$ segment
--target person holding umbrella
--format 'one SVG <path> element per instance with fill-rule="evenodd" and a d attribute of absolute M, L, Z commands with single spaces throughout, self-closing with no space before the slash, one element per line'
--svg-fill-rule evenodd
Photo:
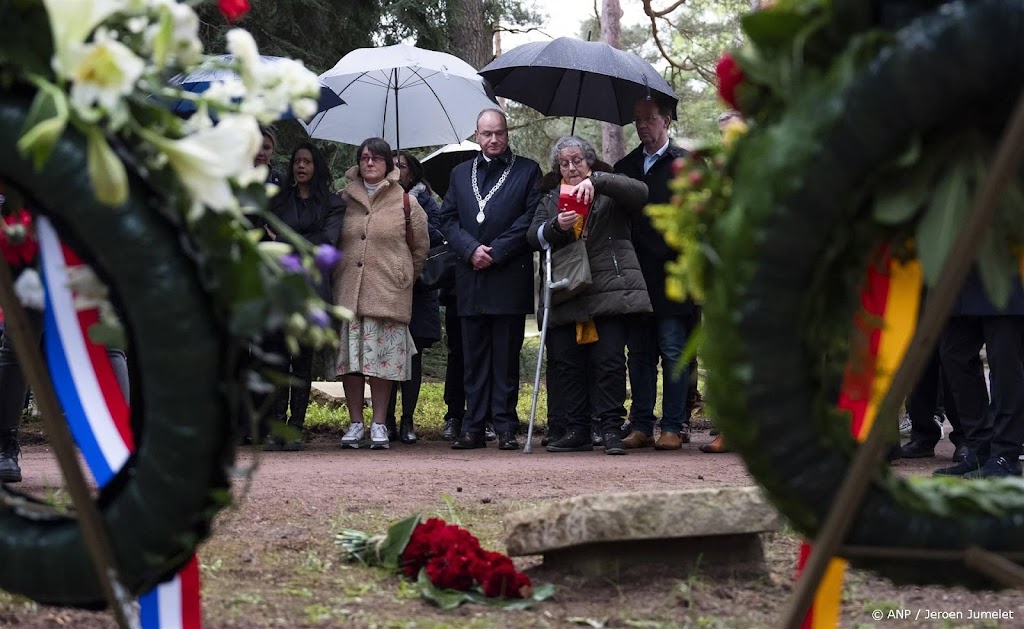
<path fill-rule="evenodd" d="M 541 180 L 542 197 L 528 235 L 529 243 L 538 250 L 554 247 L 553 252 L 581 237 L 586 237 L 586 252 L 592 274 L 592 284 L 586 290 L 551 308 L 549 316 L 550 354 L 559 358 L 548 365 L 554 368 L 566 414 L 568 431 L 564 436 L 547 444 L 547 450 L 555 453 L 592 450 L 591 417 L 598 417 L 605 454 L 626 454 L 619 430 L 625 416 L 626 378 L 624 354 L 631 316 L 650 313 L 651 306 L 637 256 L 630 239 L 630 222 L 642 212 L 647 196 L 647 185 L 621 174 L 612 174 L 610 166 L 598 161 L 596 153 L 588 142 L 575 136 L 564 136 L 556 142 L 551 154 L 552 171 Z M 585 214 L 563 207 L 562 200 L 582 202 Z"/>
<path fill-rule="evenodd" d="M 631 420 L 632 432 L 623 440 L 627 448 L 654 447 L 661 450 L 676 450 L 689 441 L 689 419 L 686 409 L 689 384 L 689 366 L 678 372 L 677 367 L 698 317 L 698 308 L 692 301 L 678 302 L 666 297 L 665 265 L 679 255 L 641 212 L 632 223 L 632 239 L 652 304 L 654 316 L 637 322 L 630 331 L 628 365 L 632 396 Z M 688 154 L 669 139 L 668 131 L 672 118 L 672 106 L 646 97 L 635 104 L 634 111 L 637 134 L 641 142 L 639 146 L 616 163 L 614 171 L 646 183 L 649 190 L 648 202 L 654 204 L 667 203 L 670 199 L 669 183 L 673 176 L 672 162 Z M 661 432 L 656 443 L 653 437 L 657 371 L 659 357 L 663 375 L 663 390 Z"/>
<path fill-rule="evenodd" d="M 534 311 L 533 257 L 525 238 L 540 197 L 537 185 L 542 173 L 536 162 L 512 153 L 508 145 L 508 131 L 505 113 L 499 109 L 484 109 L 476 119 L 476 139 L 482 150 L 475 158 L 454 168 L 441 211 L 441 229 L 458 259 L 456 270 L 456 296 L 462 325 L 467 409 L 461 425 L 461 433 L 451 447 L 458 449 L 485 448 L 485 421 L 490 415 L 499 439 L 499 449 L 517 450 L 518 417 L 516 411 L 519 388 L 519 360 L 525 329 L 525 316 Z"/>

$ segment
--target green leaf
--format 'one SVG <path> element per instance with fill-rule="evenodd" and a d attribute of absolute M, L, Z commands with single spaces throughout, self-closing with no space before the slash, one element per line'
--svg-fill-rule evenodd
<path fill-rule="evenodd" d="M 102 131 L 95 127 L 90 127 L 87 133 L 88 142 L 87 149 L 87 162 L 89 174 L 96 197 L 101 202 L 107 205 L 116 206 L 123 204 L 127 200 L 128 192 L 127 174 L 123 163 L 111 149 Z"/>
<path fill-rule="evenodd" d="M 123 348 L 127 346 L 126 338 L 122 327 L 103 323 L 95 323 L 89 327 L 87 332 L 90 340 L 94 343 L 108 347 L 115 348 Z"/>
<path fill-rule="evenodd" d="M 232 306 L 229 327 L 232 334 L 241 337 L 251 337 L 263 331 L 268 305 L 265 298 L 258 298 L 237 302 Z"/>
<path fill-rule="evenodd" d="M 385 541 L 381 545 L 379 552 L 383 566 L 396 570 L 400 569 L 400 561 L 401 555 L 407 546 L 413 532 L 420 521 L 421 516 L 417 514 L 408 518 L 398 521 L 389 527 Z"/>
<path fill-rule="evenodd" d="M 449 610 L 457 608 L 462 604 L 471 600 L 469 593 L 450 589 L 443 589 L 436 586 L 431 582 L 425 568 L 422 568 L 418 576 L 417 584 L 423 597 L 443 610 Z"/>
<path fill-rule="evenodd" d="M 934 286 L 938 279 L 952 244 L 970 211 L 969 205 L 968 170 L 962 159 L 953 164 L 948 172 L 941 176 L 931 202 L 918 223 L 916 234 L 917 248 L 926 282 L 930 286 Z"/>
<path fill-rule="evenodd" d="M 806 17 L 791 11 L 774 9 L 770 11 L 758 11 L 744 15 L 741 20 L 743 30 L 754 44 L 767 47 L 783 45 L 794 39 L 804 26 L 807 21 Z"/>
<path fill-rule="evenodd" d="M 1000 309 L 1005 308 L 1010 298 L 1012 282 L 1016 280 L 1019 272 L 1019 263 L 1015 261 L 1009 252 L 1004 241 L 996 235 L 996 229 L 994 225 L 986 235 L 978 255 L 977 264 L 979 273 L 987 296 L 993 305 Z"/>
<path fill-rule="evenodd" d="M 54 84 L 39 77 L 34 77 L 33 82 L 38 88 L 23 126 L 22 135 L 17 144 L 19 152 L 23 155 L 32 157 L 34 167 L 37 171 L 42 168 L 65 129 L 69 115 L 69 110 L 66 96 L 63 90 Z"/>

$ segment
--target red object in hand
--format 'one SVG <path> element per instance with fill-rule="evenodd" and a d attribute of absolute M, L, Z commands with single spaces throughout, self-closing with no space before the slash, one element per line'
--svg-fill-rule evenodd
<path fill-rule="evenodd" d="M 742 111 L 737 101 L 736 94 L 736 88 L 744 79 L 744 75 L 742 70 L 730 53 L 726 52 L 722 56 L 716 66 L 716 73 L 718 80 L 718 88 L 720 97 L 733 108 Z"/>
<path fill-rule="evenodd" d="M 569 193 L 575 187 L 567 184 L 561 184 L 560 193 L 558 204 L 558 208 L 559 212 L 574 211 L 579 215 L 585 217 L 588 213 L 590 208 L 590 204 L 577 200 L 576 196 Z"/>
<path fill-rule="evenodd" d="M 238 20 L 245 16 L 250 10 L 250 4 L 248 0 L 218 0 L 218 5 L 221 12 L 230 23 Z"/>
<path fill-rule="evenodd" d="M 32 226 L 32 216 L 24 209 L 19 209 L 3 219 L 4 223 L 0 227 L 0 248 L 6 261 L 11 265 L 15 267 L 32 264 L 35 260 L 39 247 Z"/>

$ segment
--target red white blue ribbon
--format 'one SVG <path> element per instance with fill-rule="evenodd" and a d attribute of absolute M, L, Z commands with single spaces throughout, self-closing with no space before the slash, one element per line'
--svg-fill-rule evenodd
<path fill-rule="evenodd" d="M 127 401 L 117 382 L 106 348 L 90 341 L 88 328 L 99 321 L 99 311 L 95 306 L 76 309 L 75 297 L 68 280 L 83 263 L 72 250 L 62 243 L 51 223 L 45 217 L 36 217 L 35 225 L 40 247 L 42 278 L 45 291 L 44 339 L 49 371 L 72 434 L 97 484 L 102 487 L 112 479 L 125 464 L 135 447 Z M 194 556 L 179 574 L 140 597 L 140 615 L 143 629 L 198 629 L 202 626 L 198 561 Z"/>

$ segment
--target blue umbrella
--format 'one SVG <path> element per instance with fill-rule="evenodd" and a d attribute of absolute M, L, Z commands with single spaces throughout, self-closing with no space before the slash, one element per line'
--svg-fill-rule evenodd
<path fill-rule="evenodd" d="M 199 93 L 205 92 L 214 82 L 236 78 L 237 74 L 228 67 L 233 61 L 233 55 L 219 55 L 209 59 L 188 75 L 177 75 L 168 82 L 173 86 L 178 87 L 188 92 Z M 321 83 L 317 112 L 321 112 L 346 103 L 337 94 Z M 179 99 L 168 103 L 168 108 L 179 116 L 186 117 L 196 111 L 196 106 L 194 102 L 188 99 Z M 260 55 L 261 63 L 275 63 L 283 58 L 274 56 Z M 280 119 L 292 119 L 296 117 L 290 109 Z"/>

